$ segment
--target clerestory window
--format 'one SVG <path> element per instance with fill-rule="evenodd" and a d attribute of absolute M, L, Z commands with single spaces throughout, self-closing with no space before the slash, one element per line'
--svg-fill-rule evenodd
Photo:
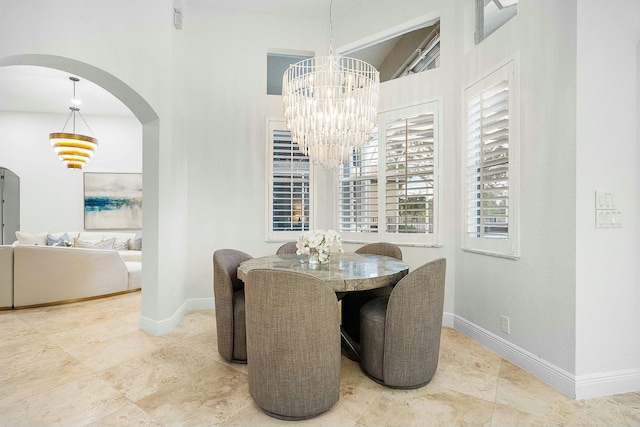
<path fill-rule="evenodd" d="M 494 32 L 512 18 L 517 15 L 518 0 L 476 0 L 476 8 L 475 43 L 478 44 Z"/>

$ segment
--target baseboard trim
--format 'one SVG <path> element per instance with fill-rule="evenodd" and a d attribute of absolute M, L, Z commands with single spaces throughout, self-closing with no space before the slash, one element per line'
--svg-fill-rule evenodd
<path fill-rule="evenodd" d="M 189 300 L 187 300 L 175 311 L 171 317 L 161 320 L 154 320 L 144 316 L 140 316 L 140 329 L 145 332 L 157 336 L 163 335 L 172 332 L 178 325 L 184 316 L 186 314 Z"/>
<path fill-rule="evenodd" d="M 574 399 L 585 399 L 640 391 L 640 369 L 621 370 L 576 376 L 544 360 L 500 337 L 457 315 L 450 313 L 444 313 L 442 325 L 451 327 L 466 335 L 475 341 L 491 349 L 501 356 Z"/>
<path fill-rule="evenodd" d="M 144 316 L 140 316 L 140 322 L 139 326 L 141 330 L 150 334 L 157 336 L 163 335 L 172 332 L 178 325 L 186 313 L 192 311 L 214 309 L 214 298 L 198 298 L 187 300 L 177 309 L 171 317 L 158 321 L 149 318 Z"/>
<path fill-rule="evenodd" d="M 576 395 L 578 399 L 582 399 L 612 395 L 640 391 L 640 369 L 632 369 L 630 370 L 623 370 L 593 374 L 582 375 L 576 376 Z"/>
<path fill-rule="evenodd" d="M 567 395 L 576 399 L 575 388 L 575 376 L 568 372 L 544 360 L 500 337 L 457 315 L 453 315 L 453 327 L 457 330 L 483 345 L 494 351 L 506 359 Z"/>
<path fill-rule="evenodd" d="M 455 328 L 454 323 L 454 321 L 455 315 L 451 313 L 450 313 L 447 312 L 443 313 L 443 326 L 449 327 L 451 328 Z"/>

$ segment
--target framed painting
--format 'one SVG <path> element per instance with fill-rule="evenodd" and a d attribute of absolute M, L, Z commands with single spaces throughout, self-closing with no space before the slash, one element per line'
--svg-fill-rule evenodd
<path fill-rule="evenodd" d="M 84 177 L 84 226 L 86 230 L 95 229 L 142 229 L 142 173 L 95 173 L 85 172 Z"/>

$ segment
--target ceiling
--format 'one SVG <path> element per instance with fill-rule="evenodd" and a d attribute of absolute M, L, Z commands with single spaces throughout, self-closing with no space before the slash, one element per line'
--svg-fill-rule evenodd
<path fill-rule="evenodd" d="M 330 8 L 333 7 L 333 13 L 339 13 L 344 10 L 356 6 L 364 0 L 272 0 L 181 0 L 186 4 L 191 5 L 215 7 L 217 9 L 233 10 L 237 11 L 259 13 L 265 13 L 288 16 L 295 16 L 311 18 L 315 18 L 325 16 L 328 18 Z M 178 1 L 174 2 L 177 6 Z"/>
<path fill-rule="evenodd" d="M 72 75 L 66 72 L 44 67 L 18 65 L 0 67 L 0 111 L 36 112 L 68 114 L 73 96 L 73 84 L 69 79 Z M 76 98 L 82 101 L 80 112 L 85 115 L 133 116 L 132 112 L 121 102 L 107 91 L 87 80 L 81 79 L 76 84 Z"/>

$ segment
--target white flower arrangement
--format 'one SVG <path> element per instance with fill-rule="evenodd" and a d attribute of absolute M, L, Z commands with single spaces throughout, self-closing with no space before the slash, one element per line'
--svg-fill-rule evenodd
<path fill-rule="evenodd" d="M 310 255 L 310 262 L 312 262 L 314 253 L 317 253 L 318 261 L 321 264 L 329 262 L 329 256 L 332 248 L 336 249 L 338 253 L 343 253 L 342 242 L 340 234 L 334 230 L 311 230 L 302 233 L 298 238 L 296 245 L 297 248 L 296 255 Z"/>

